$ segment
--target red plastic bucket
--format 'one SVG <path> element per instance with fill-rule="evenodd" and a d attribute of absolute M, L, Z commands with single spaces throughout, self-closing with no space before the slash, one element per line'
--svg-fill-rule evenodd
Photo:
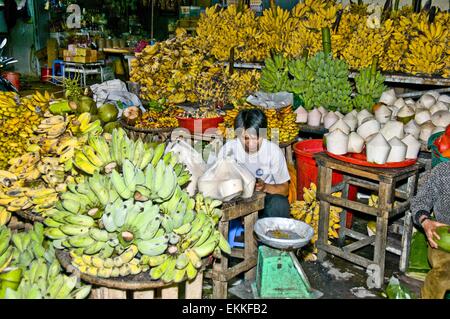
<path fill-rule="evenodd" d="M 199 132 L 203 133 L 208 129 L 213 128 L 217 128 L 219 123 L 221 123 L 224 121 L 223 117 L 207 118 L 201 119 L 187 118 L 177 117 L 178 122 L 180 127 L 188 129 L 191 133 L 195 133 Z"/>
<path fill-rule="evenodd" d="M 47 82 L 51 80 L 52 74 L 52 68 L 42 67 L 41 70 L 41 82 Z"/>
<path fill-rule="evenodd" d="M 318 168 L 314 158 L 314 154 L 320 152 L 324 151 L 322 139 L 311 139 L 299 142 L 294 145 L 294 152 L 296 157 L 297 169 L 297 196 L 299 200 L 303 200 L 303 187 L 309 188 L 311 183 L 317 184 L 318 172 Z M 332 176 L 332 184 L 334 185 L 343 181 L 343 175 L 333 171 Z M 357 193 L 357 187 L 350 185 L 348 198 L 355 201 Z M 351 228 L 352 224 L 352 214 L 347 212 L 347 228 Z"/>
<path fill-rule="evenodd" d="M 6 79 L 10 81 L 15 88 L 19 91 L 20 89 L 20 73 L 14 72 L 3 72 L 2 76 Z"/>

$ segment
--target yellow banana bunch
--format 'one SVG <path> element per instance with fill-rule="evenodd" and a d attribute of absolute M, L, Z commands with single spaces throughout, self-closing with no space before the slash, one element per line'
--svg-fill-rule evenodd
<path fill-rule="evenodd" d="M 42 94 L 38 92 L 32 96 L 21 98 L 15 93 L 11 92 L 0 92 L 0 121 L 1 125 L 0 132 L 0 169 L 6 169 L 9 159 L 19 156 L 25 152 L 28 145 L 29 140 L 40 121 L 42 117 L 42 111 L 46 110 L 51 97 L 49 93 Z"/>
<path fill-rule="evenodd" d="M 303 221 L 314 228 L 314 235 L 311 241 L 312 245 L 317 241 L 318 235 L 318 227 L 320 208 L 320 203 L 316 197 L 317 188 L 315 184 L 311 183 L 309 188 L 303 187 L 303 200 L 294 202 L 291 206 L 291 214 L 295 219 Z M 329 238 L 338 238 L 338 233 L 340 218 L 340 213 L 344 210 L 334 206 L 330 206 L 330 216 L 328 234 Z M 341 192 L 332 193 L 332 196 L 339 197 L 343 196 Z"/>
<path fill-rule="evenodd" d="M 298 134 L 298 125 L 295 121 L 296 117 L 291 107 L 289 106 L 280 110 L 260 108 L 262 109 L 267 117 L 268 121 L 267 138 L 275 140 L 277 139 L 281 142 L 289 142 L 295 139 Z M 233 132 L 234 121 L 240 110 L 244 109 L 255 108 L 255 106 L 245 104 L 242 106 L 237 106 L 233 109 L 225 112 L 224 122 L 219 124 L 218 129 L 221 135 L 227 138 L 234 138 L 234 130 Z"/>

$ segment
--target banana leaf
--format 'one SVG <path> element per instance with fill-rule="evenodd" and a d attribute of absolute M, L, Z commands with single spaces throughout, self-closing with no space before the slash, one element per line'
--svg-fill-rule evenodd
<path fill-rule="evenodd" d="M 423 232 L 418 231 L 413 234 L 411 244 L 410 250 L 409 263 L 407 273 L 416 273 L 425 274 L 427 273 L 432 269 L 428 261 L 428 246 L 426 237 Z"/>

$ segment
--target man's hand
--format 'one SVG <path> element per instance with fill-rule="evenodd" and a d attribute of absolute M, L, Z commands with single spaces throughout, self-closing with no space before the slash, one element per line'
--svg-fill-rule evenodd
<path fill-rule="evenodd" d="M 439 241 L 440 237 L 436 232 L 436 228 L 441 226 L 445 226 L 445 224 L 435 221 L 429 219 L 425 219 L 422 224 L 422 226 L 424 230 L 431 247 L 434 248 L 438 248 L 438 244 L 434 241 L 435 237 Z"/>
<path fill-rule="evenodd" d="M 255 185 L 255 190 L 260 192 L 264 192 L 265 190 L 265 186 L 266 186 L 265 182 L 260 179 L 258 179 Z"/>

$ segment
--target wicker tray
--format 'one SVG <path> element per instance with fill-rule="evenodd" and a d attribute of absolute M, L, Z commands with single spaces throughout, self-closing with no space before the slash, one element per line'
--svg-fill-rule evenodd
<path fill-rule="evenodd" d="M 14 213 L 26 220 L 32 222 L 44 222 L 45 218 L 43 216 L 37 215 L 33 213 L 24 211 L 17 211 Z"/>
<path fill-rule="evenodd" d="M 133 126 L 131 126 L 127 124 L 122 120 L 119 121 L 122 126 L 123 127 L 129 130 L 141 133 L 153 134 L 164 133 L 168 133 L 172 132 L 175 128 L 159 128 L 149 129 L 137 128 Z"/>
<path fill-rule="evenodd" d="M 61 250 L 56 250 L 56 256 L 64 269 L 71 274 L 76 274 L 84 281 L 90 284 L 113 289 L 128 290 L 147 290 L 165 287 L 173 285 L 173 283 L 167 284 L 160 280 L 156 281 L 150 279 L 149 272 L 143 272 L 137 275 L 130 275 L 125 277 L 113 278 L 102 278 L 86 274 L 81 272 L 71 264 L 71 258 L 69 252 Z M 205 261 L 203 267 L 198 271 L 203 271 L 207 264 Z"/>

